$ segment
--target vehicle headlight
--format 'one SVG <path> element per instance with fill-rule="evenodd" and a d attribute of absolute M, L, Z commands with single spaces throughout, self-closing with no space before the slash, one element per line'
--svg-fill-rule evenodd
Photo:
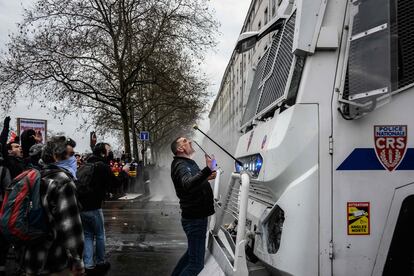
<path fill-rule="evenodd" d="M 253 177 L 258 177 L 260 171 L 263 163 L 263 159 L 261 155 L 260 154 L 256 154 L 248 156 L 240 158 L 237 159 L 243 163 L 243 165 L 244 169 L 248 171 L 252 174 Z M 235 162 L 235 169 L 238 174 L 242 171 L 242 166 Z"/>

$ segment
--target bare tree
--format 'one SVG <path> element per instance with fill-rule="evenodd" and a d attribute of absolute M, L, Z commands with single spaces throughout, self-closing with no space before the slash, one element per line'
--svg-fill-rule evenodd
<path fill-rule="evenodd" d="M 151 84 L 139 87 L 139 90 L 132 94 L 129 102 L 133 116 L 130 127 L 133 134 L 143 130 L 151 131 L 151 144 L 158 149 L 166 138 L 172 135 L 183 132 L 186 128 L 194 123 L 205 108 L 208 95 L 206 92 L 206 81 L 201 77 L 199 73 L 192 70 L 192 64 L 183 57 L 174 56 L 172 53 L 170 55 L 157 58 L 157 60 L 162 61 L 163 67 L 155 66 L 152 73 L 157 79 L 156 84 Z M 102 112 L 96 112 L 96 119 L 100 127 L 105 129 L 111 125 L 116 125 L 120 118 L 119 114 L 115 112 Z M 138 151 L 136 133 L 133 137 L 134 155 L 137 159 Z"/>
<path fill-rule="evenodd" d="M 0 90 L 4 96 L 2 104 L 5 108 L 17 93 L 24 91 L 46 103 L 51 101 L 56 102 L 67 113 L 81 109 L 98 114 L 114 113 L 120 118 L 126 153 L 130 153 L 131 103 L 139 108 L 150 103 L 145 97 L 140 98 L 140 91 L 146 91 L 148 95 L 154 86 L 161 82 L 159 72 L 163 72 L 164 77 L 168 75 L 162 61 L 169 58 L 186 57 L 185 62 L 196 68 L 202 59 L 206 50 L 216 44 L 212 36 L 217 30 L 217 24 L 204 0 L 39 0 L 33 9 L 25 11 L 23 21 L 19 26 L 19 32 L 11 36 L 11 41 L 8 45 L 8 52 L 4 54 L 0 62 Z M 202 94 L 206 91 L 198 90 L 194 92 Z M 105 125 L 110 126 L 111 121 L 107 121 Z"/>

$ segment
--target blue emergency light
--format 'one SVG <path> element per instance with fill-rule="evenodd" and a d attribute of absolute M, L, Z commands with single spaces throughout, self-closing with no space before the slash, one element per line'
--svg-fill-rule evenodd
<path fill-rule="evenodd" d="M 240 158 L 237 160 L 240 160 L 243 164 L 244 169 L 248 171 L 252 174 L 253 177 L 258 177 L 260 171 L 263 164 L 263 159 L 261 155 L 259 154 L 254 154 L 256 155 L 252 155 Z M 242 166 L 236 162 L 235 163 L 235 172 L 240 173 L 242 169 Z"/>

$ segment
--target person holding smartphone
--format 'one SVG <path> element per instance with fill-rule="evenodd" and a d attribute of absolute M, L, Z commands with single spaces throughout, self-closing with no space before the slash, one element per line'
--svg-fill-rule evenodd
<path fill-rule="evenodd" d="M 180 205 L 182 211 L 181 215 L 182 217 L 181 222 L 188 241 L 188 248 L 177 264 L 172 274 L 173 276 L 184 275 L 197 275 L 204 267 L 205 245 L 206 240 L 208 216 L 214 214 L 214 208 L 213 193 L 210 185 L 208 181 L 216 178 L 215 165 L 215 160 L 211 158 L 206 154 L 205 157 L 206 166 L 201 170 L 192 158 L 195 151 L 192 146 L 191 140 L 185 137 L 179 137 L 172 142 L 171 147 L 174 157 L 171 166 L 171 176 Z"/>

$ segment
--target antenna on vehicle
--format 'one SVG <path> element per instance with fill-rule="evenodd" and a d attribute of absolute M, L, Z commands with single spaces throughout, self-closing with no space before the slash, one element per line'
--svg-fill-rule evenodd
<path fill-rule="evenodd" d="M 212 159 L 210 155 L 200 146 L 202 145 L 200 145 L 194 140 L 191 141 L 194 142 L 207 156 L 211 159 Z"/>
<path fill-rule="evenodd" d="M 193 127 L 194 129 L 199 131 L 200 132 L 216 145 L 229 156 L 238 164 L 243 167 L 243 163 L 237 159 L 225 149 L 216 142 L 205 133 L 195 124 Z"/>

